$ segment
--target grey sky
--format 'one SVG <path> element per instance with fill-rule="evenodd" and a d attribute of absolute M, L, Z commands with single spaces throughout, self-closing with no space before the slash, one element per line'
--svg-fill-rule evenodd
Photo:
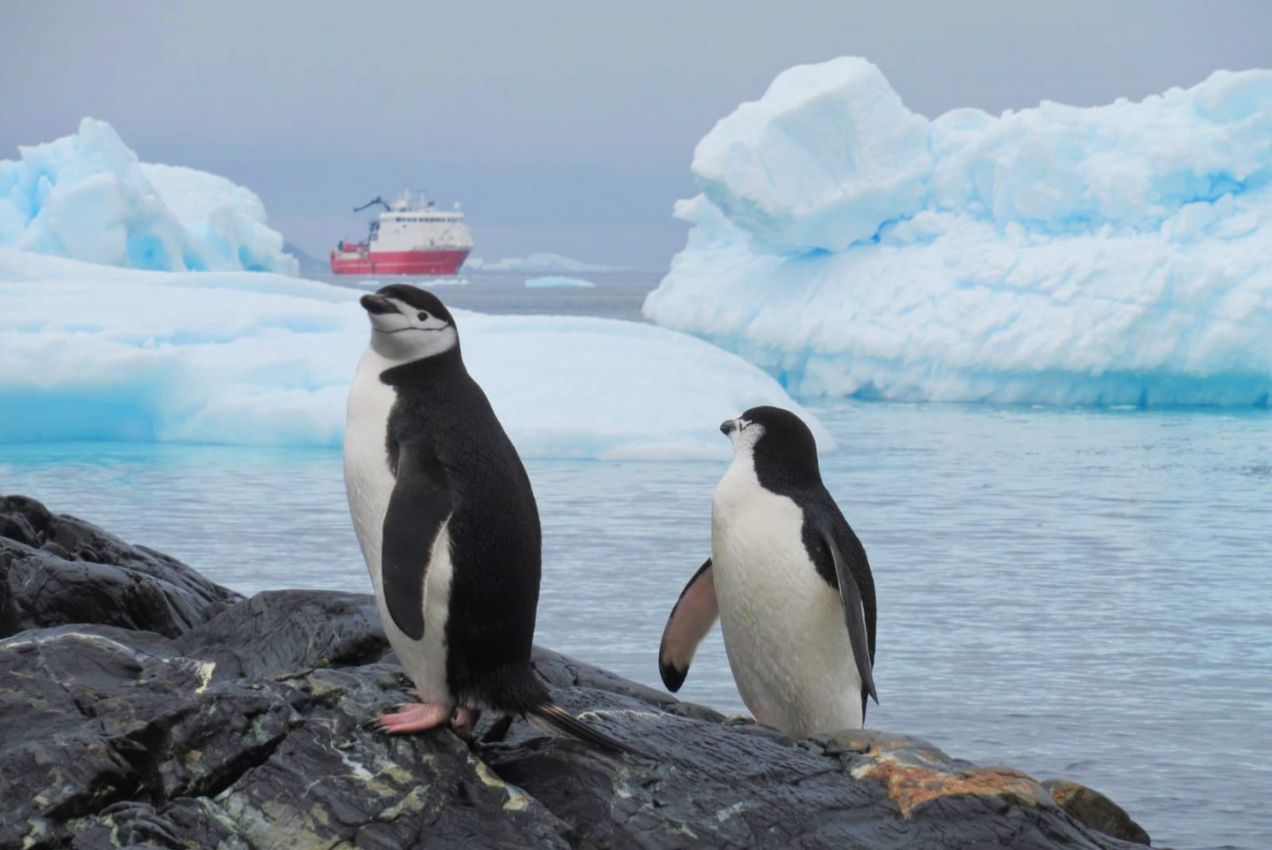
<path fill-rule="evenodd" d="M 476 255 L 493 258 L 542 250 L 657 269 L 684 243 L 684 227 L 670 217 L 672 201 L 694 193 L 689 164 L 695 141 L 740 101 L 757 97 L 776 73 L 795 64 L 855 53 L 876 62 L 909 107 L 932 116 L 952 107 L 974 105 L 993 111 L 1034 105 L 1042 98 L 1087 106 L 1196 83 L 1217 68 L 1272 67 L 1272 2 L 1066 2 L 1043 5 L 1021 2 L 669 2 L 364 2 L 89 3 L 48 0 L 6 4 L 0 66 L 0 159 L 16 156 L 15 145 L 45 141 L 72 132 L 83 114 L 109 120 L 143 160 L 188 165 L 225 175 L 262 195 L 274 226 L 319 257 L 341 236 L 363 236 L 365 215 L 351 215 L 351 206 L 404 186 L 425 187 L 441 203 L 462 200 L 477 242 Z"/>

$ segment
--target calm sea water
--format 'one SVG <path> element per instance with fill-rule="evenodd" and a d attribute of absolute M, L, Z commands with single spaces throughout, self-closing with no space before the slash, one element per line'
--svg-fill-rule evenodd
<path fill-rule="evenodd" d="M 879 599 L 877 682 L 883 704 L 870 708 L 869 725 L 926 737 L 958 757 L 1019 767 L 1041 778 L 1064 775 L 1098 788 L 1126 807 L 1162 845 L 1183 848 L 1272 848 L 1272 817 L 1265 798 L 1272 787 L 1272 417 L 1265 411 L 1117 412 L 840 402 L 814 408 L 837 437 L 841 451 L 823 457 L 824 477 L 870 553 Z M 339 453 L 334 451 L 121 444 L 0 446 L 0 492 L 23 492 L 185 560 L 214 579 L 246 593 L 285 586 L 370 590 L 344 504 Z M 529 461 L 545 529 L 545 564 L 538 641 L 659 688 L 655 655 L 663 623 L 683 584 L 708 551 L 710 494 L 726 463 Z M 592 275 L 598 290 L 526 292 L 515 277 L 469 276 L 469 284 L 437 290 L 449 304 L 494 312 L 594 313 L 633 319 L 654 275 Z M 717 631 L 700 651 L 681 696 L 728 711 L 742 711 Z"/>

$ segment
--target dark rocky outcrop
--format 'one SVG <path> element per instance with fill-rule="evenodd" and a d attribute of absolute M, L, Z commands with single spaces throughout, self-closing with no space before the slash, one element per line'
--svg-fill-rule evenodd
<path fill-rule="evenodd" d="M 164 553 L 128 544 L 93 525 L 71 516 L 51 514 L 40 502 L 21 496 L 0 497 L 0 637 L 25 629 L 72 623 L 95 623 L 149 631 L 172 637 L 203 621 L 223 605 L 239 601 L 240 595 L 216 585 Z"/>
<path fill-rule="evenodd" d="M 1119 806 L 1103 794 L 1079 783 L 1062 779 L 1050 779 L 1042 783 L 1059 805 L 1081 822 L 1104 833 L 1147 845 L 1151 841 L 1148 833 Z"/>
<path fill-rule="evenodd" d="M 1125 848 L 1142 846 L 1112 836 L 1148 837 L 1106 798 L 1069 782 L 1046 788 L 1020 772 L 959 762 L 922 741 L 869 730 L 797 743 L 756 724 L 739 722 L 546 650 L 537 651 L 536 667 L 561 703 L 650 757 L 613 757 L 500 716 L 484 716 L 470 745 L 448 731 L 393 738 L 371 729 L 371 717 L 408 698 L 408 683 L 388 651 L 371 604 L 363 595 L 313 591 L 274 591 L 243 600 L 167 557 L 128 545 L 76 519 L 53 516 L 30 500 L 5 499 L 0 508 L 0 587 L 6 588 L 6 637 L 0 638 L 0 848 L 264 848 L 553 847 Z"/>

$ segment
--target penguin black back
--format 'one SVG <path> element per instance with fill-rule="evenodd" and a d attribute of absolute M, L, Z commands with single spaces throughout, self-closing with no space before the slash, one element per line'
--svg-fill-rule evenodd
<path fill-rule="evenodd" d="M 452 493 L 453 507 L 448 526 L 454 572 L 449 606 L 464 615 L 447 619 L 447 677 L 458 697 L 475 697 L 504 710 L 525 710 L 526 706 L 502 704 L 515 695 L 483 693 L 485 689 L 503 690 L 501 667 L 528 667 L 535 625 L 541 569 L 541 527 L 531 484 L 519 456 L 494 413 L 484 392 L 466 371 L 458 345 L 447 352 L 385 371 L 381 380 L 393 387 L 398 397 L 390 416 L 386 449 L 391 467 L 396 468 L 401 450 L 423 434 L 427 447 L 420 447 L 438 465 Z M 492 677 L 486 689 L 481 684 Z"/>

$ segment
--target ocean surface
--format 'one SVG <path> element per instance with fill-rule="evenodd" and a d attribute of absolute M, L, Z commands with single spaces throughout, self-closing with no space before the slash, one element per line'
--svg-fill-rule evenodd
<path fill-rule="evenodd" d="M 925 737 L 957 757 L 1075 779 L 1109 794 L 1149 831 L 1158 847 L 1261 850 L 1272 843 L 1272 475 L 1272 415 L 1265 411 L 1101 411 L 844 402 L 812 404 L 841 446 L 822 459 L 824 478 L 870 554 L 879 600 L 877 683 L 882 704 L 869 706 L 868 725 Z M 170 552 L 214 579 L 245 593 L 283 586 L 368 591 L 369 584 L 347 516 L 338 451 L 83 442 L 0 446 L 0 492 L 28 494 L 134 541 Z M 659 688 L 656 650 L 664 621 L 683 584 L 708 553 L 711 492 L 727 462 L 528 461 L 544 524 L 545 556 L 537 641 Z M 577 275 L 597 282 L 594 290 L 525 290 L 515 275 L 464 275 L 465 283 L 436 289 L 449 305 L 488 312 L 591 314 L 639 320 L 639 303 L 657 275 L 615 272 Z M 717 629 L 699 653 L 680 696 L 730 712 L 742 712 Z"/>

